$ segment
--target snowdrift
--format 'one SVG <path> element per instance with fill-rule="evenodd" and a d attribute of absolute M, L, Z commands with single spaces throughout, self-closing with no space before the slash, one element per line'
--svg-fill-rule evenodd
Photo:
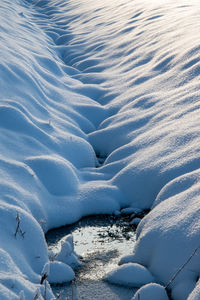
<path fill-rule="evenodd" d="M 53 295 L 50 288 L 40 284 L 45 268 L 49 263 L 49 256 L 45 240 L 44 233 L 51 228 L 72 223 L 89 214 L 116 213 L 120 208 L 151 209 L 150 213 L 140 222 L 137 232 L 138 239 L 132 256 L 123 258 L 115 279 L 121 283 L 120 270 L 127 275 L 127 284 L 135 282 L 134 273 L 125 272 L 131 262 L 145 269 L 157 283 L 166 286 L 177 271 L 187 260 L 200 244 L 199 199 L 200 182 L 199 121 L 200 37 L 199 30 L 200 14 L 198 1 L 158 1 L 120 0 L 116 5 L 113 1 L 15 0 L 2 0 L 0 12 L 0 93 L 0 259 L 0 294 L 2 299 L 33 299 L 34 297 L 52 299 Z M 200 298 L 200 285 L 198 281 L 200 273 L 200 254 L 199 250 L 169 286 L 169 291 L 174 300 L 196 300 Z M 50 262 L 52 269 L 71 280 L 74 275 L 72 268 L 63 262 Z M 151 295 L 160 294 L 165 299 L 167 295 L 161 286 L 149 282 L 149 286 L 141 288 L 141 296 L 151 290 Z M 52 274 L 51 281 L 57 280 Z"/>

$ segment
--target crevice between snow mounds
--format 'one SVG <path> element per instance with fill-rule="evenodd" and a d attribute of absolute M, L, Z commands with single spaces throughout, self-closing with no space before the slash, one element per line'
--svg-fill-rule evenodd
<path fill-rule="evenodd" d="M 120 209 L 121 205 L 123 207 L 129 205 L 126 201 L 118 188 L 109 180 L 110 178 L 102 172 L 100 172 L 95 168 L 100 166 L 105 158 L 99 157 L 98 152 L 96 152 L 97 160 L 100 162 L 92 165 L 85 162 L 85 165 L 81 165 L 77 166 L 77 164 L 73 159 L 75 156 L 73 152 L 72 156 L 72 160 L 69 156 L 70 163 L 71 161 L 75 167 L 80 170 L 80 175 L 79 180 L 83 179 L 83 184 L 80 185 L 78 189 L 78 196 L 75 196 L 81 204 L 82 214 L 84 215 L 100 213 L 110 213 Z M 70 43 L 70 34 L 74 37 L 68 29 L 68 24 L 69 20 L 60 20 L 61 11 L 56 7 L 53 8 L 49 6 L 50 1 L 36 1 L 33 5 L 33 10 L 36 9 L 36 13 L 32 13 L 34 22 L 45 32 L 51 36 L 50 50 L 55 51 L 59 58 L 56 62 L 62 70 L 67 74 L 74 77 L 72 73 L 76 72 L 80 73 L 80 71 L 74 68 L 68 66 L 64 56 L 69 57 L 66 53 L 69 46 L 59 44 L 66 42 L 66 38 Z M 73 104 L 73 108 L 77 111 L 94 125 L 93 133 L 102 122 L 109 117 L 107 109 L 97 102 L 102 98 L 106 97 L 106 92 L 107 90 L 93 84 L 83 84 L 78 80 L 74 80 L 73 84 L 66 81 L 67 89 L 81 94 L 81 101 L 77 101 Z M 45 16 L 43 21 L 40 20 L 40 16 Z M 47 18 L 50 22 L 46 25 Z M 60 46 L 55 46 L 56 42 Z M 80 155 L 76 151 L 78 158 Z M 91 205 L 86 205 L 88 201 Z M 65 78 L 62 78 L 64 82 L 65 84 Z"/>
<path fill-rule="evenodd" d="M 75 52 L 74 54 L 74 47 L 70 45 L 66 45 L 70 40 L 74 38 L 72 31 L 68 28 L 68 24 L 72 19 L 64 21 L 61 17 L 63 3 L 57 3 L 57 5 L 50 6 L 51 1 L 47 0 L 43 1 L 34 1 L 32 5 L 32 21 L 36 24 L 51 38 L 53 42 L 50 46 L 50 51 L 55 51 L 58 57 L 56 64 L 48 59 L 42 57 L 38 59 L 38 63 L 45 66 L 51 72 L 55 73 L 55 69 L 59 74 L 61 70 L 71 77 L 76 79 L 76 74 L 82 75 L 87 82 L 87 74 L 80 68 L 71 66 L 68 50 L 71 49 L 76 59 L 79 60 L 79 55 Z M 62 78 L 68 89 L 68 90 L 83 95 L 82 99 L 76 103 L 73 103 L 73 106 L 80 115 L 78 116 L 85 118 L 83 121 L 78 124 L 83 131 L 87 134 L 96 130 L 103 120 L 107 119 L 109 116 L 108 110 L 103 106 L 99 104 L 100 99 L 105 99 L 107 98 L 112 99 L 115 95 L 107 95 L 108 89 L 103 88 L 99 85 L 95 84 L 88 84 L 77 77 L 78 80 L 74 80 L 73 84 L 69 83 L 66 78 Z M 84 124 L 87 119 L 90 124 L 90 126 L 83 128 Z M 66 10 L 69 11 L 73 10 L 73 5 Z M 57 9 L 60 5 L 61 10 Z M 97 75 L 101 76 L 100 71 Z M 76 46 L 80 49 L 82 47 Z M 75 113 L 70 111 L 71 114 Z M 34 12 L 35 9 L 38 12 Z"/>
<path fill-rule="evenodd" d="M 76 80 L 74 80 L 74 85 L 68 85 L 69 90 L 82 95 L 86 97 L 86 98 L 76 104 L 74 102 L 73 106 L 80 115 L 85 117 L 90 123 L 90 129 L 82 127 L 82 124 L 79 124 L 85 133 L 89 134 L 96 131 L 101 123 L 111 115 L 106 107 L 101 105 L 100 103 L 114 98 L 115 94 L 109 92 L 109 89 L 101 87 L 98 83 L 98 77 L 102 77 L 102 81 L 105 81 L 101 74 L 100 70 L 95 72 L 96 76 L 93 76 L 94 82 L 91 83 L 87 75 L 87 71 L 78 65 L 74 64 L 74 60 L 78 61 L 80 60 L 79 53 L 82 58 L 82 49 L 83 45 L 76 46 L 70 45 L 70 41 L 76 38 L 76 34 L 74 35 L 69 25 L 70 22 L 77 17 L 73 16 L 65 21 L 59 19 L 61 18 L 62 6 L 60 2 L 58 5 L 50 6 L 51 1 L 46 0 L 44 1 L 35 1 L 32 8 L 38 12 L 32 13 L 34 22 L 52 39 L 53 43 L 52 47 L 55 51 L 61 61 L 58 60 L 57 63 L 62 70 L 68 75 Z M 101 166 L 105 160 L 107 156 L 101 154 L 94 149 L 98 162 L 97 167 Z M 50 71 L 53 71 L 54 65 L 49 61 L 44 62 L 41 58 L 41 63 L 47 63 L 50 67 Z M 71 3 L 71 7 L 65 8 L 68 11 L 73 11 L 73 6 Z M 88 64 L 97 64 L 93 61 Z M 88 103 L 87 98 L 91 99 L 90 103 Z M 46 23 L 47 19 L 49 22 L 47 27 Z M 89 80 L 90 84 L 87 84 Z"/>
<path fill-rule="evenodd" d="M 73 12 L 79 5 L 68 2 L 66 3 L 62 3 L 58 1 L 55 3 L 51 3 L 51 0 L 46 0 L 44 1 L 35 1 L 33 4 L 33 9 L 39 13 L 33 14 L 35 23 L 36 22 L 52 40 L 55 46 L 54 49 L 63 63 L 63 70 L 73 78 L 78 80 L 75 86 L 70 88 L 77 93 L 87 96 L 101 104 L 106 103 L 115 98 L 120 93 L 114 93 L 110 91 L 109 86 L 104 87 L 100 84 L 107 81 L 103 73 L 103 69 L 97 65 L 101 64 L 101 58 L 95 59 L 90 59 L 91 53 L 97 53 L 103 49 L 102 41 L 99 41 L 96 45 L 89 47 L 88 52 L 83 41 L 79 40 L 79 33 L 73 32 L 71 24 L 82 18 Z M 107 109 L 106 111 L 107 115 L 103 118 L 105 119 L 109 117 Z M 37 18 L 44 18 L 44 20 L 37 21 Z M 65 13 L 70 13 L 71 14 L 65 17 Z M 48 26 L 45 24 L 48 19 Z M 96 117 L 93 122 L 96 123 Z M 61 16 L 62 12 L 64 16 Z"/>
<path fill-rule="evenodd" d="M 67 88 L 71 92 L 81 96 L 81 100 L 73 102 L 73 107 L 75 111 L 66 112 L 66 116 L 70 114 L 75 114 L 73 119 L 77 119 L 76 113 L 79 113 L 80 122 L 78 122 L 79 127 L 87 134 L 96 130 L 101 122 L 109 116 L 107 109 L 101 105 L 99 99 L 103 98 L 112 97 L 111 95 L 107 95 L 108 91 L 107 89 L 93 83 L 89 84 L 85 82 L 80 78 L 77 77 L 80 75 L 87 80 L 87 75 L 82 72 L 78 67 L 75 67 L 70 64 L 70 59 L 68 51 L 74 52 L 76 48 L 80 50 L 81 46 L 73 47 L 70 43 L 74 36 L 68 25 L 71 19 L 62 17 L 62 13 L 64 14 L 63 5 L 67 11 L 73 10 L 73 5 L 67 8 L 70 4 L 61 3 L 61 2 L 51 4 L 50 0 L 45 0 L 43 1 L 33 1 L 30 6 L 31 10 L 31 13 L 30 17 L 31 21 L 38 25 L 42 32 L 47 35 L 49 44 L 49 51 L 52 52 L 56 61 L 53 61 L 45 57 L 37 57 L 37 63 L 40 65 L 45 66 L 50 73 L 57 73 L 58 76 L 62 78 L 63 83 Z M 75 79 L 70 81 L 66 78 L 69 77 Z M 78 53 L 73 55 L 78 57 Z M 64 74 L 68 75 L 64 76 Z"/>

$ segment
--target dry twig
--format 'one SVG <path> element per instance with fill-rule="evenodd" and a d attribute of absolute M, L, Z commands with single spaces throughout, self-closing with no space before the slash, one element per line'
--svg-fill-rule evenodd
<path fill-rule="evenodd" d="M 14 235 L 16 239 L 17 233 L 21 234 L 21 235 L 24 239 L 25 232 L 23 232 L 20 226 L 21 221 L 19 212 L 17 212 L 16 221 L 17 221 L 17 225 L 16 230 Z"/>

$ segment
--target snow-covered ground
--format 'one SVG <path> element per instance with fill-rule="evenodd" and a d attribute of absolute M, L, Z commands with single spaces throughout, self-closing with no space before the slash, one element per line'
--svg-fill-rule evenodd
<path fill-rule="evenodd" d="M 55 281 L 55 273 L 59 274 L 59 281 L 74 277 L 73 269 L 62 262 L 50 262 L 44 233 L 51 228 L 75 222 L 84 216 L 92 214 L 117 213 L 121 208 L 130 206 L 135 209 L 151 209 L 150 213 L 140 222 L 137 232 L 137 242 L 132 255 L 122 259 L 120 268 L 107 276 L 121 284 L 121 278 L 127 278 L 128 285 L 140 274 L 142 286 L 147 277 L 158 284 L 149 284 L 141 289 L 141 300 L 148 295 L 153 299 L 167 296 L 162 286 L 167 286 L 173 300 L 200 300 L 200 250 L 194 251 L 200 244 L 200 150 L 199 136 L 200 88 L 200 1 L 112 0 L 12 0 L 1 0 L 0 7 L 0 197 L 0 299 L 54 299 L 50 286 L 40 285 L 41 276 L 54 270 L 48 277 Z M 179 268 L 186 264 L 172 282 L 168 284 Z M 67 240 L 69 250 L 73 253 L 72 244 Z"/>

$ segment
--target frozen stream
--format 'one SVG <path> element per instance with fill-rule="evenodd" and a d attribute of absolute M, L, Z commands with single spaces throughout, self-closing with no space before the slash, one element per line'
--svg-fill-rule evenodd
<path fill-rule="evenodd" d="M 83 299 L 100 300 L 104 299 L 115 300 L 127 300 L 132 298 L 135 290 L 109 284 L 102 280 L 105 274 L 116 267 L 121 256 L 131 254 L 135 240 L 135 231 L 134 227 L 130 225 L 128 217 L 119 218 L 108 216 L 96 216 L 82 219 L 81 221 L 75 224 L 50 231 L 46 236 L 49 247 L 51 249 L 59 246 L 59 241 L 65 236 L 69 234 L 73 234 L 75 248 L 76 252 L 82 256 L 82 265 L 76 272 L 76 281 L 73 285 L 69 284 L 59 285 L 52 286 L 55 296 L 61 295 L 59 299 Z"/>

